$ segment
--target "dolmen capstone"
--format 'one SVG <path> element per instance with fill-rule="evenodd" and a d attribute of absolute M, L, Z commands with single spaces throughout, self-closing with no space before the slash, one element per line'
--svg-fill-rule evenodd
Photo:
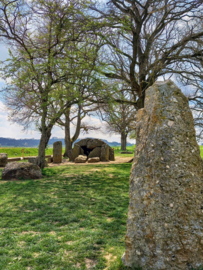
<path fill-rule="evenodd" d="M 27 162 L 10 162 L 12 163 L 8 163 L 2 172 L 2 180 L 19 180 L 34 179 L 38 179 L 42 178 L 42 176 L 41 169 L 37 165 Z"/>
<path fill-rule="evenodd" d="M 179 270 L 199 269 L 200 265 L 203 265 L 203 162 L 200 156 L 200 151 L 196 139 L 192 114 L 189 107 L 188 100 L 172 81 L 157 82 L 146 91 L 145 106 L 138 111 L 136 124 L 137 140 L 134 162 L 131 170 L 129 198 L 130 198 L 127 223 L 127 234 L 125 240 L 126 249 L 122 259 L 125 265 L 131 267 L 140 267 L 144 270 Z"/>
<path fill-rule="evenodd" d="M 7 153 L 0 153 L 0 167 L 5 167 L 8 162 L 8 160 Z"/>
<path fill-rule="evenodd" d="M 56 141 L 58 142 L 54 142 L 53 145 L 53 163 L 62 163 L 62 142 L 60 141 Z"/>
<path fill-rule="evenodd" d="M 87 138 L 88 139 L 83 139 L 76 143 L 75 143 L 70 155 L 69 156 L 71 161 L 73 161 L 79 164 L 81 159 L 81 164 L 82 163 L 88 161 L 88 163 L 93 163 L 101 161 L 114 161 L 115 159 L 114 154 L 114 150 L 107 144 L 103 141 L 99 139 L 95 139 Z M 86 157 L 86 160 L 84 157 L 82 160 L 82 156 Z"/>

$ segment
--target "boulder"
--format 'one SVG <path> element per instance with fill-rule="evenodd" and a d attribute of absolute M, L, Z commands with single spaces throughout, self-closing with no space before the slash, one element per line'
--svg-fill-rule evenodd
<path fill-rule="evenodd" d="M 53 157 L 48 157 L 47 159 L 47 163 L 52 163 L 53 161 Z"/>
<path fill-rule="evenodd" d="M 38 166 L 28 162 L 12 162 L 7 164 L 2 173 L 2 180 L 11 180 L 16 179 L 20 180 L 31 179 L 38 179 L 42 178 L 42 175 L 41 170 Z"/>
<path fill-rule="evenodd" d="M 72 150 L 72 160 L 70 161 L 74 161 L 76 157 L 78 157 L 81 153 L 81 148 L 79 144 L 74 144 L 74 148 Z"/>
<path fill-rule="evenodd" d="M 130 267 L 139 267 L 145 270 L 180 270 L 199 269 L 200 265 L 203 265 L 203 204 L 202 199 L 203 183 L 203 162 L 200 156 L 200 151 L 196 139 L 192 114 L 189 107 L 188 100 L 173 82 L 167 81 L 165 82 L 157 82 L 146 91 L 145 108 L 138 110 L 136 125 L 137 141 L 134 159 L 131 172 L 129 197 L 130 199 L 128 211 L 127 230 L 125 241 L 126 250 L 122 258 L 124 265 Z"/>
<path fill-rule="evenodd" d="M 56 141 L 58 142 L 54 142 L 53 145 L 53 162 L 56 163 L 62 163 L 62 142 L 60 141 Z"/>
<path fill-rule="evenodd" d="M 100 161 L 100 158 L 98 157 L 91 157 L 93 158 L 88 158 L 88 163 L 95 163 Z"/>
<path fill-rule="evenodd" d="M 111 161 L 115 161 L 114 151 L 115 150 L 110 147 L 109 148 L 109 160 Z"/>
<path fill-rule="evenodd" d="M 75 163 L 85 163 L 87 160 L 87 156 L 79 155 L 79 156 L 75 158 Z"/>
<path fill-rule="evenodd" d="M 88 149 L 93 149 L 97 147 L 100 147 L 106 143 L 101 140 L 97 139 L 90 139 L 89 141 L 88 139 L 87 146 Z"/>
<path fill-rule="evenodd" d="M 77 141 L 77 145 L 79 145 L 81 147 L 87 146 L 88 141 L 92 139 L 88 138 L 87 139 L 83 139 L 78 142 Z"/>
<path fill-rule="evenodd" d="M 8 162 L 7 153 L 0 153 L 0 167 L 5 167 Z"/>
<path fill-rule="evenodd" d="M 73 158 L 73 149 L 69 150 L 67 152 L 68 157 L 70 161 L 74 161 Z"/>
<path fill-rule="evenodd" d="M 101 148 L 101 159 L 100 157 L 101 161 L 109 161 L 109 146 L 107 144 L 103 144 Z"/>
<path fill-rule="evenodd" d="M 100 157 L 101 155 L 101 147 L 97 147 L 93 149 L 88 156 L 88 158 L 96 157 Z"/>

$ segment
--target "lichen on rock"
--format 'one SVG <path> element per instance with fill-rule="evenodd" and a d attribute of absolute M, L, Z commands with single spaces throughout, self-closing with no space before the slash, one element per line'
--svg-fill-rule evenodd
<path fill-rule="evenodd" d="M 122 258 L 124 264 L 131 267 L 136 266 L 142 267 L 143 270 L 175 270 L 198 269 L 203 263 L 203 201 L 202 197 L 203 189 L 203 162 L 200 156 L 200 152 L 196 139 L 192 114 L 189 107 L 188 100 L 172 81 L 157 82 L 146 91 L 145 107 L 137 112 L 137 141 L 134 162 L 131 170 L 129 198 L 130 198 L 128 213 L 127 228 L 127 233 L 125 242 L 126 250 Z"/>

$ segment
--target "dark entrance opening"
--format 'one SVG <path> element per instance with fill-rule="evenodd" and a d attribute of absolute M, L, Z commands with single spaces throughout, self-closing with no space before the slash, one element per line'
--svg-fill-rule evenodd
<path fill-rule="evenodd" d="M 90 149 L 85 146 L 81 146 L 82 150 L 83 148 L 84 154 L 84 155 L 88 156 L 89 154 L 93 149 Z"/>

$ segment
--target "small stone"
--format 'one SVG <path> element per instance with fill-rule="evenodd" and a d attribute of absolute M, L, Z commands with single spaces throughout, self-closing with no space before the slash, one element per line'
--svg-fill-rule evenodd
<path fill-rule="evenodd" d="M 171 202 L 170 207 L 173 208 L 173 204 Z"/>
<path fill-rule="evenodd" d="M 172 127 L 174 123 L 174 121 L 168 121 L 168 126 Z"/>
<path fill-rule="evenodd" d="M 75 163 L 85 163 L 87 160 L 87 156 L 80 155 L 76 158 L 75 158 L 74 162 L 75 160 Z"/>
<path fill-rule="evenodd" d="M 100 158 L 98 157 L 94 157 L 92 158 L 88 158 L 88 163 L 96 163 L 100 161 Z"/>
<path fill-rule="evenodd" d="M 166 168 L 170 168 L 167 164 Z"/>
<path fill-rule="evenodd" d="M 5 167 L 8 162 L 8 160 L 7 153 L 0 153 L 0 167 Z"/>

